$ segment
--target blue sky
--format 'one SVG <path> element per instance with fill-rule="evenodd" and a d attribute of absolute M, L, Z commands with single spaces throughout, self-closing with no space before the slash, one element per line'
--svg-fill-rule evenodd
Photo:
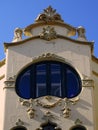
<path fill-rule="evenodd" d="M 97 58 L 98 56 L 98 15 L 98 0 L 0 0 L 0 60 L 2 60 L 5 56 L 3 44 L 5 42 L 9 43 L 11 42 L 13 38 L 14 30 L 17 27 L 24 28 L 29 25 L 33 23 L 38 14 L 43 12 L 43 9 L 47 8 L 50 5 L 61 15 L 64 22 L 76 27 L 80 26 L 80 25 L 85 27 L 86 31 L 86 36 L 89 42 L 90 41 L 95 41 L 94 50 L 94 54 Z"/>

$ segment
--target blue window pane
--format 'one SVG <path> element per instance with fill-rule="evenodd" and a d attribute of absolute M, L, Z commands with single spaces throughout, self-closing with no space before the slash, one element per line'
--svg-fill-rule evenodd
<path fill-rule="evenodd" d="M 50 92 L 52 96 L 56 96 L 61 97 L 61 68 L 60 64 L 51 64 L 51 91 Z"/>
<path fill-rule="evenodd" d="M 76 73 L 73 71 L 68 69 L 67 72 L 67 90 L 66 88 L 67 92 L 67 98 L 72 98 L 76 96 L 80 93 L 81 90 L 79 82 L 80 82 L 78 77 Z"/>
<path fill-rule="evenodd" d="M 39 64 L 41 65 L 37 65 L 36 68 L 36 97 L 45 96 L 47 91 L 46 90 L 46 64 Z"/>
<path fill-rule="evenodd" d="M 29 97 L 30 99 L 30 70 L 27 71 L 20 77 L 18 87 L 17 89 L 19 90 L 17 90 L 19 95 L 20 95 L 20 97 L 28 99 Z"/>
<path fill-rule="evenodd" d="M 81 81 L 79 76 L 77 72 L 70 66 L 66 64 L 60 62 L 54 61 L 46 61 L 44 62 L 36 63 L 32 65 L 31 65 L 22 72 L 21 72 L 16 81 L 16 91 L 19 96 L 26 99 L 33 98 L 35 98 L 43 96 L 50 95 L 59 97 L 64 98 L 72 98 L 76 96 L 80 93 L 81 89 Z"/>

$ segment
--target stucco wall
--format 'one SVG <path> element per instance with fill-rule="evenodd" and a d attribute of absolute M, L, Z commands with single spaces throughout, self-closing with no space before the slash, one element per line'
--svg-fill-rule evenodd
<path fill-rule="evenodd" d="M 75 68 L 77 69 L 82 79 L 83 77 L 84 76 L 91 77 L 91 51 L 90 46 L 86 45 L 78 44 L 68 40 L 59 39 L 58 37 L 58 39 L 50 41 L 46 41 L 41 39 L 32 40 L 20 45 L 8 47 L 7 52 L 7 61 L 6 66 L 7 64 L 6 71 L 7 69 L 6 76 L 6 80 L 7 80 L 11 77 L 13 77 L 19 73 L 23 67 L 27 66 L 27 64 L 32 63 L 34 58 L 35 58 L 47 53 L 55 54 L 63 58 Z M 70 104 L 71 112 L 71 116 L 68 118 L 63 118 L 61 110 L 64 106 L 64 100 L 62 105 L 55 108 L 47 109 L 43 108 L 40 106 L 35 105 L 35 116 L 33 119 L 29 119 L 29 117 L 27 111 L 27 107 L 21 105 L 21 103 L 19 100 L 19 98 L 15 92 L 14 85 L 14 87 L 6 88 L 4 90 L 6 94 L 5 106 L 4 129 L 4 130 L 9 129 L 15 126 L 18 119 L 20 119 L 24 122 L 24 126 L 25 126 L 29 129 L 35 129 L 39 127 L 41 123 L 45 122 L 44 118 L 43 120 L 43 114 L 44 116 L 47 111 L 51 111 L 51 113 L 56 116 L 54 116 L 53 122 L 57 123 L 62 129 L 68 129 L 72 126 L 73 126 L 76 120 L 79 119 L 83 122 L 83 126 L 84 125 L 90 130 L 94 130 L 93 113 L 93 99 L 92 101 L 93 94 L 93 90 L 92 86 L 87 88 L 88 87 L 83 88 L 83 89 L 79 97 L 79 101 L 74 105 Z"/>
<path fill-rule="evenodd" d="M 95 115 L 96 125 L 96 129 L 98 129 L 97 121 L 98 119 L 98 62 L 97 64 L 96 60 L 92 60 L 92 74 L 94 82 L 94 105 L 95 103 L 94 107 Z"/>
<path fill-rule="evenodd" d="M 3 88 L 4 87 L 5 75 L 5 65 L 4 65 L 0 67 L 0 78 L 1 76 L 0 83 L 0 129 L 4 130 L 3 129 L 3 125 L 4 121 L 3 123 L 4 119 L 4 102 L 5 96 Z"/>
<path fill-rule="evenodd" d="M 51 41 L 47 41 L 39 39 L 35 40 L 33 40 L 29 41 L 24 44 L 19 44 L 21 45 L 9 47 L 7 56 L 9 60 L 8 59 L 7 66 L 7 77 L 10 77 L 17 74 L 17 73 L 20 69 L 21 68 L 32 61 L 35 57 L 42 56 L 40 55 L 48 53 L 55 54 L 64 58 L 76 68 L 83 74 L 89 77 L 90 75 L 91 77 L 90 67 L 91 67 L 90 63 L 91 57 L 90 50 L 90 46 L 86 45 L 80 45 L 67 40 L 59 39 L 58 39 Z"/>

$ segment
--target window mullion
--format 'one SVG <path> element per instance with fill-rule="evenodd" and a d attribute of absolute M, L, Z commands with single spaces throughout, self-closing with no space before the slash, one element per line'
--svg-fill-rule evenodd
<path fill-rule="evenodd" d="M 30 90 L 30 97 L 35 98 L 36 98 L 36 67 L 37 66 L 33 65 L 31 71 L 30 77 L 31 81 Z"/>
<path fill-rule="evenodd" d="M 50 95 L 51 89 L 51 68 L 50 63 L 47 63 L 46 68 L 46 82 L 47 94 L 45 95 Z"/>
<path fill-rule="evenodd" d="M 62 97 L 63 98 L 67 96 L 67 92 L 66 79 L 66 66 L 63 64 L 61 64 L 61 85 Z"/>

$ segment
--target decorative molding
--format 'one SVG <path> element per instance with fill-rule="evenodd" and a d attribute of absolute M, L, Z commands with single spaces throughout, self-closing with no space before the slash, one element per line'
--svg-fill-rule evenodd
<path fill-rule="evenodd" d="M 8 81 L 15 81 L 16 77 L 16 75 L 12 76 L 14 77 L 10 77 L 9 76 Z"/>
<path fill-rule="evenodd" d="M 92 71 L 93 74 L 98 77 L 98 72 Z"/>
<path fill-rule="evenodd" d="M 5 58 L 4 60 L 0 61 L 0 67 L 1 67 L 5 64 L 6 60 Z"/>
<path fill-rule="evenodd" d="M 16 123 L 17 126 L 21 126 L 25 124 L 24 123 L 21 119 L 18 119 L 18 121 Z"/>
<path fill-rule="evenodd" d="M 93 61 L 97 63 L 98 65 L 98 58 L 93 55 L 91 56 L 93 57 L 91 57 Z"/>
<path fill-rule="evenodd" d="M 94 81 L 89 77 L 85 75 L 83 75 L 82 86 L 83 87 L 94 87 Z"/>
<path fill-rule="evenodd" d="M 35 21 L 38 22 L 44 21 L 47 22 L 54 21 L 58 21 L 63 22 L 62 18 L 61 18 L 60 14 L 56 13 L 56 10 L 54 9 L 50 6 L 48 8 L 44 9 L 44 12 L 40 14 L 39 15 L 36 19 Z"/>
<path fill-rule="evenodd" d="M 76 104 L 80 99 L 78 96 L 76 97 L 68 100 L 73 104 L 71 105 L 76 105 Z"/>
<path fill-rule="evenodd" d="M 35 110 L 31 107 L 29 108 L 28 108 L 27 112 L 30 118 L 30 119 L 34 118 L 35 114 Z"/>
<path fill-rule="evenodd" d="M 55 30 L 54 27 L 46 26 L 48 27 L 43 28 L 43 30 L 40 35 L 40 39 L 41 38 L 48 41 L 52 40 L 57 38 L 57 35 Z"/>
<path fill-rule="evenodd" d="M 82 80 L 82 86 L 85 87 L 94 87 L 94 81 L 92 79 L 88 79 L 86 80 Z"/>
<path fill-rule="evenodd" d="M 75 125 L 79 125 L 83 124 L 83 123 L 78 117 L 75 122 Z"/>
<path fill-rule="evenodd" d="M 44 100 L 41 100 L 37 99 L 36 101 L 37 105 L 44 107 L 42 108 L 47 108 L 48 109 L 54 107 L 56 107 L 56 105 L 61 104 L 61 100 L 63 99 L 54 98 L 56 99 L 52 98 L 49 99 L 49 97 L 50 97 L 52 96 L 48 96 L 48 100 L 47 98 L 46 100 L 48 101 L 44 102 L 45 100 L 45 97 Z M 52 104 L 51 102 L 52 100 Z M 50 102 L 50 100 L 51 100 L 51 101 Z"/>
<path fill-rule="evenodd" d="M 63 110 L 62 108 L 63 114 L 64 119 L 65 118 L 69 118 L 71 114 L 71 109 L 69 107 L 69 100 L 66 98 L 64 99 L 65 103 Z"/>
<path fill-rule="evenodd" d="M 66 118 L 70 117 L 71 113 L 71 109 L 69 107 L 70 102 L 73 106 L 74 105 L 79 101 L 79 97 L 78 97 L 71 99 L 64 98 L 64 99 L 56 97 L 50 96 L 46 96 L 39 98 L 35 99 L 31 99 L 27 100 L 25 99 L 19 98 L 19 103 L 20 101 L 21 105 L 27 107 L 27 112 L 30 118 L 31 119 L 35 117 L 35 110 L 37 110 L 33 107 L 41 107 L 47 109 L 47 111 L 45 111 L 43 116 L 42 119 L 46 120 L 55 119 L 53 118 L 57 119 L 59 117 L 57 116 L 53 113 L 52 114 L 49 110 L 52 108 L 56 107 L 57 105 L 61 107 L 62 115 L 61 113 L 61 117 L 63 115 L 64 118 Z"/>
<path fill-rule="evenodd" d="M 42 118 L 42 119 L 46 121 L 52 120 L 55 119 L 53 120 L 57 119 L 56 116 L 49 111 L 46 111 Z"/>
<path fill-rule="evenodd" d="M 0 76 L 0 80 L 2 80 L 5 76 L 5 74 L 4 74 Z"/>
<path fill-rule="evenodd" d="M 15 87 L 15 81 L 5 81 L 4 84 L 5 82 L 5 87 L 3 88 L 11 88 Z"/>
<path fill-rule="evenodd" d="M 87 45 L 91 47 L 91 51 L 92 51 L 94 44 L 93 40 L 92 42 L 88 41 L 90 42 L 86 41 L 82 41 L 70 38 L 70 37 L 57 34 L 57 37 L 61 39 L 68 40 L 76 44 Z M 28 41 L 36 39 L 40 39 L 40 36 L 38 35 L 34 36 L 33 36 L 23 40 L 15 42 L 16 43 L 10 42 L 12 43 L 4 43 L 4 48 L 6 52 L 6 48 L 7 50 L 9 46 L 17 46 L 23 44 Z"/>
<path fill-rule="evenodd" d="M 41 54 L 43 55 L 33 58 L 32 59 L 33 63 L 39 62 L 45 60 L 53 60 L 58 61 L 65 62 L 65 59 L 55 54 L 47 53 L 45 54 Z"/>
<path fill-rule="evenodd" d="M 7 81 L 3 82 L 5 83 L 5 87 L 3 88 L 14 88 L 15 86 L 15 80 L 16 76 L 12 76 L 14 77 L 9 77 Z"/>
<path fill-rule="evenodd" d="M 19 98 L 19 100 L 21 104 L 22 105 L 27 107 L 28 109 L 27 110 L 28 116 L 29 114 L 30 119 L 34 118 L 35 114 L 35 109 L 33 107 L 34 100 L 33 99 L 25 100 L 21 98 Z"/>

